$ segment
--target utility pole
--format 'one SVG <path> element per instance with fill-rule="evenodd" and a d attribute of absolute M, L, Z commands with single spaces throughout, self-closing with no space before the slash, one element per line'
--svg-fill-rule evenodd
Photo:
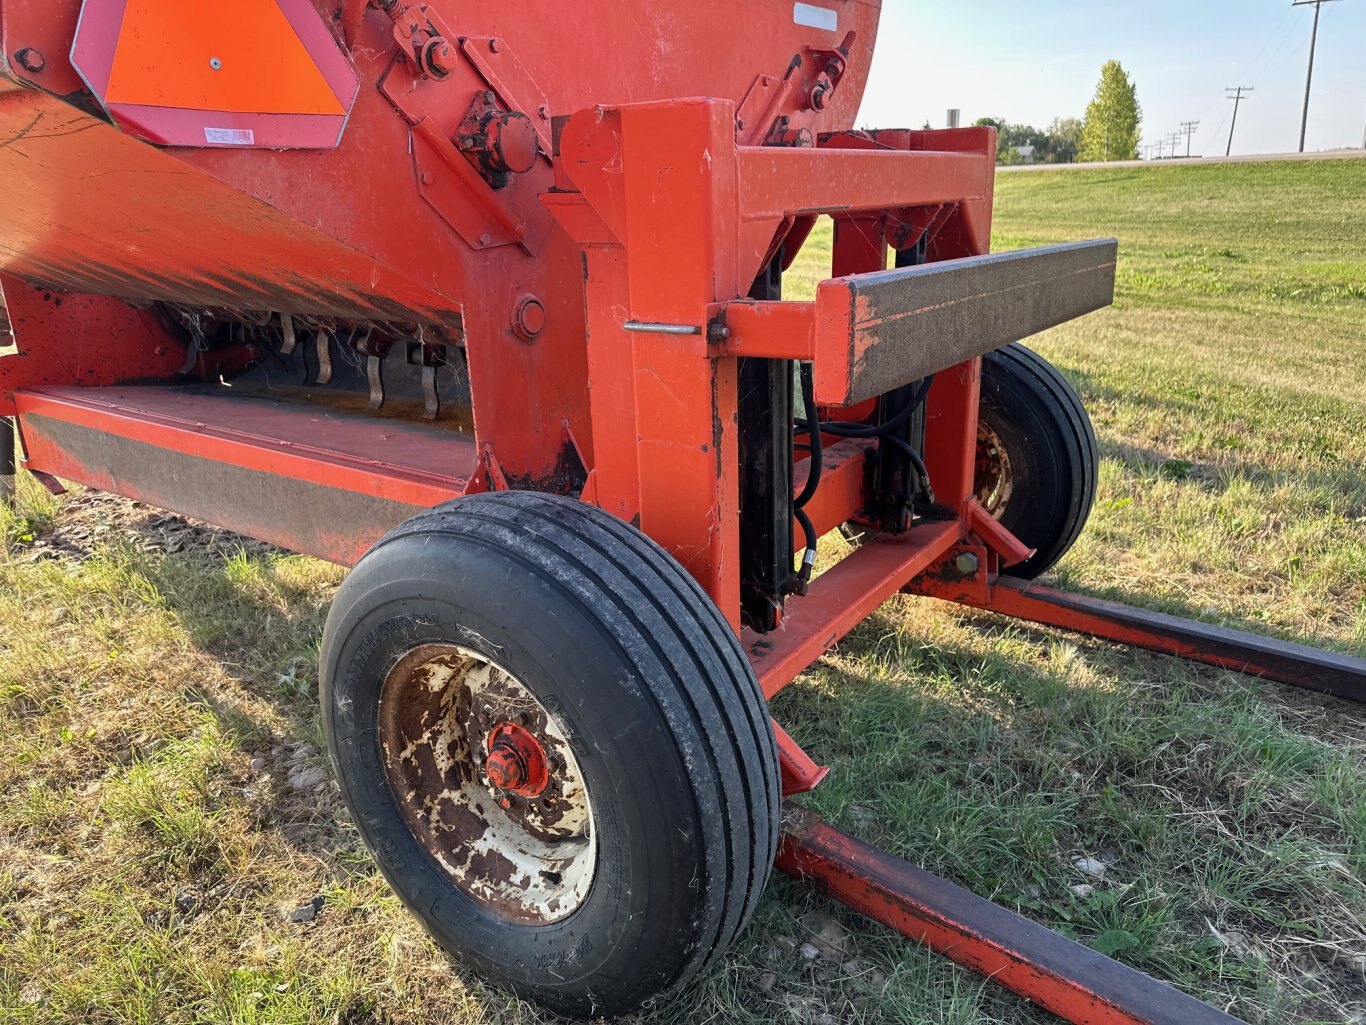
<path fill-rule="evenodd" d="M 1314 9 L 1314 19 L 1311 40 L 1302 124 L 1299 148 L 1300 153 L 1304 153 L 1307 133 L 1307 124 L 1309 112 L 1314 62 L 1321 8 L 1324 3 L 1335 2 L 1339 0 L 1292 0 L 1292 6 L 1307 6 L 1312 5 Z"/>
<path fill-rule="evenodd" d="M 1238 86 L 1236 87 L 1226 87 L 1227 98 L 1234 100 L 1235 105 L 1226 153 L 1226 157 L 1231 155 L 1231 148 L 1240 104 L 1246 93 L 1254 91 L 1252 86 Z"/>
<path fill-rule="evenodd" d="M 1178 148 L 1182 133 L 1180 132 L 1170 133 L 1167 140 L 1171 148 L 1171 155 L 1172 159 L 1178 158 Z"/>
<path fill-rule="evenodd" d="M 1191 156 L 1191 144 L 1193 133 L 1199 126 L 1200 122 L 1198 121 L 1191 121 L 1181 122 L 1181 130 L 1186 135 L 1187 151 L 1186 156 L 1188 160 Z"/>

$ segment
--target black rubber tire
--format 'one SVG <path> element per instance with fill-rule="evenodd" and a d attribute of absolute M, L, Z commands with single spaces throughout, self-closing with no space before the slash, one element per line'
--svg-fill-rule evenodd
<path fill-rule="evenodd" d="M 1099 456 L 1092 424 L 1077 393 L 1051 364 L 1018 342 L 986 355 L 983 360 L 980 412 L 981 423 L 997 434 L 1011 467 L 1012 490 L 1000 508 L 991 510 L 1002 524 L 1036 552 L 1029 560 L 1003 570 L 1010 575 L 1032 580 L 1056 564 L 1078 539 L 1095 501 Z"/>
<path fill-rule="evenodd" d="M 459 499 L 417 516 L 383 537 L 348 575 L 330 610 L 322 643 L 320 684 L 324 728 L 342 792 L 364 840 L 395 890 L 444 948 L 489 978 L 558 1013 L 581 1017 L 624 1014 L 687 982 L 725 950 L 750 919 L 770 873 L 778 840 L 780 790 L 775 739 L 762 691 L 734 633 L 706 594 L 671 556 L 634 528 L 599 510 L 559 496 L 505 491 Z M 475 648 L 516 675 L 554 714 L 578 761 L 592 805 L 598 853 L 595 878 L 585 900 L 567 919 L 547 925 L 511 922 L 471 898 L 447 876 L 408 830 L 385 775 L 377 735 L 378 696 L 385 675 L 406 650 L 441 640 Z"/>

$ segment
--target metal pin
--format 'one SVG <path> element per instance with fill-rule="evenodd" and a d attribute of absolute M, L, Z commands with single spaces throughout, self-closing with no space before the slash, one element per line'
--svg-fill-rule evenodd
<path fill-rule="evenodd" d="M 369 399 L 369 409 L 378 410 L 383 406 L 385 396 L 382 375 L 382 357 L 372 352 L 367 357 L 367 376 L 370 390 Z"/>
<path fill-rule="evenodd" d="M 424 400 L 424 419 L 433 420 L 437 419 L 440 408 L 440 401 L 437 389 L 437 367 L 433 365 L 423 365 L 421 373 L 421 381 Z"/>
<path fill-rule="evenodd" d="M 332 365 L 330 351 L 331 335 L 325 328 L 320 327 L 317 332 L 316 341 L 316 347 L 318 363 L 318 371 L 316 379 L 317 384 L 324 385 L 329 384 L 332 376 Z"/>
<path fill-rule="evenodd" d="M 203 328 L 198 315 L 193 315 L 190 327 L 191 340 L 187 349 L 185 361 L 179 371 L 180 376 L 189 375 L 195 368 L 199 360 L 200 355 L 205 349 Z"/>
<path fill-rule="evenodd" d="M 293 353 L 297 343 L 297 339 L 292 314 L 286 313 L 280 313 L 280 320 L 283 333 L 283 343 L 280 351 L 282 355 L 287 356 Z"/>

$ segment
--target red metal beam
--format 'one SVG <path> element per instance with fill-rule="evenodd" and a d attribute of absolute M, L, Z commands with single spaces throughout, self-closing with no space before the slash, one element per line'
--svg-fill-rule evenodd
<path fill-rule="evenodd" d="M 770 220 L 805 214 L 871 211 L 989 198 L 995 174 L 984 153 L 763 147 L 739 147 L 738 154 L 741 216 L 743 220 Z"/>
<path fill-rule="evenodd" d="M 944 575 L 925 575 L 908 584 L 905 591 L 981 608 L 1017 618 L 1079 632 L 1366 703 L 1366 660 L 1281 640 L 1230 629 L 1092 597 L 1070 593 L 1004 576 L 993 579 L 984 590 L 979 580 L 956 580 Z"/>
<path fill-rule="evenodd" d="M 374 418 L 292 403 L 163 387 L 54 389 L 16 394 L 26 467 L 195 517 L 293 550 L 350 565 L 384 532 L 425 508 L 460 495 L 475 464 L 474 442 L 450 429 Z"/>
<path fill-rule="evenodd" d="M 888 926 L 1078 1025 L 1239 1025 L 1239 1020 L 993 903 L 832 828 L 795 804 L 784 805 L 783 829 L 776 865 L 781 871 L 810 883 L 817 891 Z"/>
<path fill-rule="evenodd" d="M 960 524 L 956 521 L 922 523 L 901 535 L 878 535 L 814 581 L 808 597 L 791 600 L 782 631 L 760 636 L 746 630 L 741 639 L 767 697 L 771 698 L 899 589 L 955 545 L 960 533 Z"/>

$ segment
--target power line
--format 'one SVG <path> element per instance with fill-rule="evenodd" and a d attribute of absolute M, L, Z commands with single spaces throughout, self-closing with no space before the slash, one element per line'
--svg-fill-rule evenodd
<path fill-rule="evenodd" d="M 1292 0 L 1292 6 L 1307 6 L 1312 5 L 1314 9 L 1314 19 L 1311 40 L 1302 124 L 1299 149 L 1300 154 L 1304 152 L 1307 133 L 1307 125 L 1312 87 L 1313 71 L 1321 9 L 1323 3 L 1338 2 L 1338 0 Z"/>
<path fill-rule="evenodd" d="M 1230 129 L 1228 145 L 1226 151 L 1226 157 L 1231 155 L 1231 150 L 1239 107 L 1246 94 L 1255 90 L 1252 86 L 1237 86 L 1235 87 L 1226 87 L 1227 98 L 1233 100 L 1235 105 Z"/>
<path fill-rule="evenodd" d="M 1181 122 L 1181 131 L 1186 137 L 1187 151 L 1186 156 L 1188 160 L 1191 156 L 1191 140 L 1194 132 L 1199 126 L 1200 122 L 1196 120 Z"/>

